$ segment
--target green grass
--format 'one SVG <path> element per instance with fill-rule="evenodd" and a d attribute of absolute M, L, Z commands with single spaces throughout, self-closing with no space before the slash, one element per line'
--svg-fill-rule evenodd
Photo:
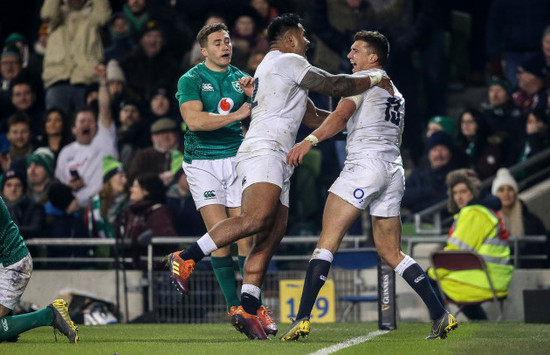
<path fill-rule="evenodd" d="M 0 354 L 116 354 L 213 354 L 217 355 L 230 354 L 282 354 L 286 355 L 307 354 L 377 330 L 377 323 L 334 323 L 332 324 L 312 324 L 312 331 L 311 335 L 296 342 L 281 342 L 276 338 L 272 341 L 250 341 L 243 335 L 237 332 L 228 324 L 153 324 L 97 326 L 80 326 L 81 343 L 70 345 L 65 337 L 58 335 L 58 343 L 55 343 L 51 327 L 38 328 L 22 334 L 17 343 L 0 343 Z M 377 337 L 369 341 L 342 350 L 337 354 L 468 354 L 550 354 L 550 325 L 526 324 L 518 322 L 464 322 L 444 340 L 424 341 L 429 332 L 429 323 L 410 323 L 400 322 L 397 330 Z M 280 324 L 281 332 L 286 329 L 287 324 Z"/>

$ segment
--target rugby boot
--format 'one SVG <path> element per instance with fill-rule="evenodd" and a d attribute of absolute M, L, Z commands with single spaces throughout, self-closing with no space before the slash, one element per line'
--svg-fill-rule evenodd
<path fill-rule="evenodd" d="M 433 322 L 430 335 L 425 339 L 445 339 L 450 331 L 456 329 L 458 325 L 456 320 L 453 315 L 446 311 L 442 317 L 434 321 Z"/>
<path fill-rule="evenodd" d="M 194 269 L 195 262 L 192 260 L 184 260 L 180 257 L 180 253 L 184 251 L 182 250 L 170 254 L 165 258 L 167 267 L 169 268 L 171 272 L 172 280 L 175 286 L 181 293 L 185 295 L 189 293 L 189 279 L 191 274 Z"/>
<path fill-rule="evenodd" d="M 57 342 L 56 330 L 60 332 L 64 335 L 69 339 L 70 343 L 77 343 L 80 339 L 78 335 L 78 328 L 74 324 L 69 315 L 67 306 L 66 302 L 62 299 L 58 299 L 53 302 L 46 307 L 52 309 L 54 317 L 52 325 L 54 329 L 54 333 Z"/>
<path fill-rule="evenodd" d="M 273 319 L 270 315 L 272 312 L 271 310 L 262 305 L 258 310 L 257 312 L 258 318 L 266 334 L 276 335 L 278 331 L 278 327 Z"/>
<path fill-rule="evenodd" d="M 294 340 L 298 340 L 300 336 L 305 337 L 309 335 L 310 329 L 310 322 L 309 317 L 302 317 L 304 318 L 297 319 L 293 322 L 289 329 L 280 337 L 280 340 L 285 341 Z"/>
<path fill-rule="evenodd" d="M 240 332 L 245 334 L 249 339 L 255 339 L 264 340 L 269 339 L 266 334 L 257 316 L 245 312 L 241 305 L 239 306 L 234 313 L 230 317 L 231 324 Z"/>

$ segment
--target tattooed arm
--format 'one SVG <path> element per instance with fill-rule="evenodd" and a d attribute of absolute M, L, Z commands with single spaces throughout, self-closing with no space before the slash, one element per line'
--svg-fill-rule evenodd
<path fill-rule="evenodd" d="M 306 74 L 299 85 L 310 90 L 318 92 L 325 95 L 338 97 L 354 95 L 362 92 L 380 82 L 381 77 L 380 73 L 375 72 L 363 77 L 353 77 L 350 75 L 343 74 L 333 75 L 319 68 L 313 66 Z"/>

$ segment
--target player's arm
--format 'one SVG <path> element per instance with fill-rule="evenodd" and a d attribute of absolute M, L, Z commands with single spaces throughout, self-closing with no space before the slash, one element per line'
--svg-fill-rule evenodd
<path fill-rule="evenodd" d="M 316 145 L 320 142 L 327 139 L 344 130 L 349 119 L 355 111 L 357 107 L 355 101 L 346 98 L 341 100 L 335 110 L 331 113 L 328 116 L 316 130 L 315 130 L 301 142 L 296 144 L 289 152 L 286 161 L 288 165 L 295 166 L 300 165 L 304 156 Z"/>
<path fill-rule="evenodd" d="M 323 121 L 327 118 L 330 113 L 329 111 L 323 110 L 316 107 L 311 99 L 308 98 L 306 109 L 306 111 L 302 120 L 302 123 L 311 129 L 315 129 L 319 127 Z"/>
<path fill-rule="evenodd" d="M 334 75 L 312 65 L 299 84 L 300 86 L 320 93 L 326 95 L 340 97 L 355 95 L 360 93 L 380 83 L 383 77 L 381 73 L 377 71 L 374 71 L 365 76 L 354 76 L 343 74 Z M 386 77 L 385 80 L 390 81 Z"/>
<path fill-rule="evenodd" d="M 190 131 L 212 131 L 226 126 L 231 123 L 242 120 L 250 115 L 250 104 L 245 102 L 238 110 L 224 115 L 203 111 L 203 105 L 201 101 L 197 100 L 185 101 L 180 106 L 180 113 Z"/>

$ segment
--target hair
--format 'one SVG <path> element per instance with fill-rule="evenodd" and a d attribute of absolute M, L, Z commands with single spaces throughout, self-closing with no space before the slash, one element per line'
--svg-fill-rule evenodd
<path fill-rule="evenodd" d="M 468 188 L 472 193 L 475 199 L 479 198 L 480 193 L 481 189 L 481 182 L 478 177 L 475 171 L 471 169 L 458 169 L 448 173 L 446 177 L 447 192 L 448 198 L 448 208 L 449 212 L 454 213 L 458 211 L 459 209 L 453 197 L 453 193 L 452 189 L 459 183 L 465 183 Z"/>
<path fill-rule="evenodd" d="M 199 32 L 196 37 L 197 41 L 200 45 L 201 48 L 205 48 L 207 46 L 208 40 L 208 36 L 213 33 L 221 31 L 229 32 L 228 28 L 225 24 L 221 23 L 212 23 L 204 26 L 202 28 Z"/>
<path fill-rule="evenodd" d="M 108 211 L 116 196 L 113 191 L 111 184 L 107 180 L 103 185 L 101 189 L 98 194 L 101 201 L 101 207 L 100 212 L 102 216 L 107 216 L 108 212 Z"/>
<path fill-rule="evenodd" d="M 57 107 L 52 107 L 46 111 L 43 117 L 43 143 L 48 146 L 48 141 L 46 132 L 46 128 L 45 128 L 48 116 L 53 112 L 57 112 L 61 116 L 62 122 L 61 140 L 60 149 L 64 146 L 72 141 L 72 137 L 71 126 L 69 120 L 69 118 L 65 112 L 61 108 Z"/>
<path fill-rule="evenodd" d="M 75 125 L 77 116 L 81 113 L 86 112 L 91 112 L 94 116 L 94 117 L 97 122 L 97 112 L 90 106 L 85 106 L 76 110 L 73 115 L 72 120 L 72 125 L 70 126 L 74 126 Z"/>
<path fill-rule="evenodd" d="M 30 130 L 31 122 L 31 121 L 27 114 L 23 112 L 17 112 L 8 118 L 7 127 L 8 132 L 10 128 L 13 125 L 22 123 L 27 125 Z"/>
<path fill-rule="evenodd" d="M 157 174 L 151 173 L 144 173 L 137 176 L 136 179 L 142 188 L 148 192 L 146 199 L 155 203 L 159 203 L 164 204 L 166 201 L 166 188 L 164 184 Z"/>
<path fill-rule="evenodd" d="M 549 119 L 545 111 L 541 109 L 531 109 L 528 114 L 532 114 L 538 122 L 544 123 L 544 124 L 548 125 L 549 123 Z"/>
<path fill-rule="evenodd" d="M 18 85 L 28 85 L 30 89 L 33 94 L 36 94 L 36 90 L 34 84 L 28 79 L 19 75 L 10 82 L 10 95 L 13 95 L 13 91 L 15 86 Z"/>
<path fill-rule="evenodd" d="M 267 38 L 270 46 L 280 38 L 284 33 L 290 29 L 298 29 L 302 19 L 298 15 L 291 13 L 287 13 L 276 17 L 271 22 L 268 27 L 268 36 Z"/>
<path fill-rule="evenodd" d="M 470 143 L 467 138 L 463 134 L 460 126 L 464 115 L 467 113 L 471 114 L 477 126 L 475 137 L 473 139 L 476 143 L 476 149 L 474 153 L 475 156 L 482 153 L 482 146 L 486 144 L 487 137 L 490 135 L 490 128 L 484 115 L 482 112 L 475 108 L 466 108 L 460 115 L 458 119 L 458 124 L 459 128 L 456 136 L 458 145 L 461 149 L 465 149 Z"/>
<path fill-rule="evenodd" d="M 372 53 L 376 54 L 378 58 L 378 63 L 383 66 L 386 62 L 388 58 L 390 50 L 389 42 L 384 35 L 377 31 L 369 31 L 364 30 L 357 32 L 354 36 L 354 41 L 363 41 L 368 43 L 368 47 Z"/>

